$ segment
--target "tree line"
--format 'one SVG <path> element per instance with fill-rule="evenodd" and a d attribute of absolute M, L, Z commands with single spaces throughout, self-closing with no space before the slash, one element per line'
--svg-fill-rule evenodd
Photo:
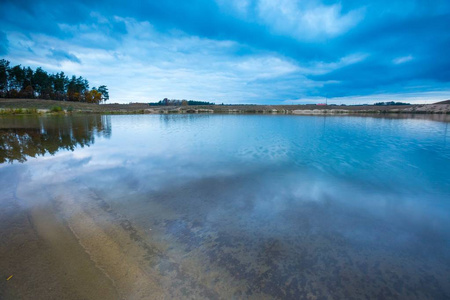
<path fill-rule="evenodd" d="M 373 104 L 376 106 L 382 106 L 399 105 L 411 105 L 410 103 L 398 102 L 391 101 L 389 102 L 378 102 Z"/>
<path fill-rule="evenodd" d="M 215 105 L 215 103 L 203 101 L 187 100 L 182 100 L 163 98 L 165 99 L 158 101 L 160 102 L 152 102 L 148 104 L 151 106 L 179 106 L 198 105 Z"/>
<path fill-rule="evenodd" d="M 67 101 L 71 101 L 93 103 L 98 103 L 109 100 L 108 88 L 104 85 L 90 89 L 88 80 L 80 76 L 76 77 L 75 75 L 70 78 L 62 72 L 51 74 L 39 67 L 35 71 L 29 67 L 22 67 L 21 65 L 11 66 L 9 61 L 2 59 L 0 61 L 0 98 L 31 98 Z"/>

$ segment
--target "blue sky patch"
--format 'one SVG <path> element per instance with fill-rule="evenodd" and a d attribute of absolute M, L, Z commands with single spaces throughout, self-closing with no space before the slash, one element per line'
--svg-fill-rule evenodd
<path fill-rule="evenodd" d="M 109 1 L 56 1 L 2 0 L 0 15 L 0 55 L 14 64 L 43 68 L 52 72 L 64 71 L 68 75 L 76 74 L 88 78 L 93 87 L 105 83 L 110 89 L 111 102 L 154 101 L 166 98 L 206 100 L 218 103 L 258 103 L 265 104 L 316 103 L 328 98 L 330 103 L 366 103 L 391 100 L 413 102 L 432 102 L 450 98 L 450 1 L 358 1 L 226 0 Z"/>

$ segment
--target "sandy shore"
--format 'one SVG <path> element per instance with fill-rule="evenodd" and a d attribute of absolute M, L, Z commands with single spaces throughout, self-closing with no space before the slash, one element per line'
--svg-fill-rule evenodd
<path fill-rule="evenodd" d="M 1 246 L 1 268 L 5 276 L 14 275 L 11 280 L 2 283 L 1 299 L 159 299 L 163 298 L 163 292 L 154 273 L 144 267 L 148 262 L 147 252 L 134 240 L 140 236 L 136 229 L 115 224 L 108 213 L 99 207 L 94 195 L 78 193 L 72 194 L 69 188 L 55 185 L 51 192 L 38 187 L 18 185 L 16 189 L 12 188 L 3 196 L 2 203 L 8 202 L 7 209 L 2 212 L 2 220 L 7 220 L 9 226 L 2 226 L 2 243 L 9 248 Z M 71 195 L 76 195 L 81 198 L 76 199 Z"/>
<path fill-rule="evenodd" d="M 9 178 L 2 178 L 4 186 L 10 186 L 1 196 L 0 200 L 4 207 L 0 214 L 3 223 L 0 229 L 1 241 L 0 254 L 2 258 L 0 262 L 1 276 L 5 278 L 13 275 L 11 280 L 0 282 L 0 299 L 178 299 L 182 298 L 209 299 L 227 295 L 231 297 L 235 291 L 226 285 L 218 285 L 212 290 L 210 281 L 220 278 L 227 283 L 227 275 L 220 272 L 205 275 L 200 269 L 201 261 L 187 260 L 177 256 L 168 254 L 167 249 L 174 247 L 152 237 L 158 232 L 146 232 L 136 227 L 128 220 L 112 210 L 110 206 L 93 191 L 77 181 L 72 182 L 56 180 L 43 187 L 28 180 L 22 181 L 16 186 L 9 184 Z"/>

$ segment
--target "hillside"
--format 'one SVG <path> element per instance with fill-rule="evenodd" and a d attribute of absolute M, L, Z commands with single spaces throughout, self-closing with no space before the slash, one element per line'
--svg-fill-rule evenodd
<path fill-rule="evenodd" d="M 449 100 L 441 101 L 433 104 L 450 104 L 450 99 Z"/>

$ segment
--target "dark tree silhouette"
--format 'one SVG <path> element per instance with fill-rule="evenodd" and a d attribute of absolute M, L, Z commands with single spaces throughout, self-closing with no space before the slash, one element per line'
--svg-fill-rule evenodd
<path fill-rule="evenodd" d="M 89 82 L 85 78 L 73 76 L 70 79 L 62 72 L 55 74 L 49 74 L 39 66 L 35 71 L 29 67 L 23 67 L 20 65 L 10 67 L 10 62 L 4 59 L 0 59 L 0 97 L 5 98 L 32 98 L 58 100 L 97 103 L 109 100 L 109 95 L 107 87 L 103 85 L 96 89 L 89 90 Z"/>

